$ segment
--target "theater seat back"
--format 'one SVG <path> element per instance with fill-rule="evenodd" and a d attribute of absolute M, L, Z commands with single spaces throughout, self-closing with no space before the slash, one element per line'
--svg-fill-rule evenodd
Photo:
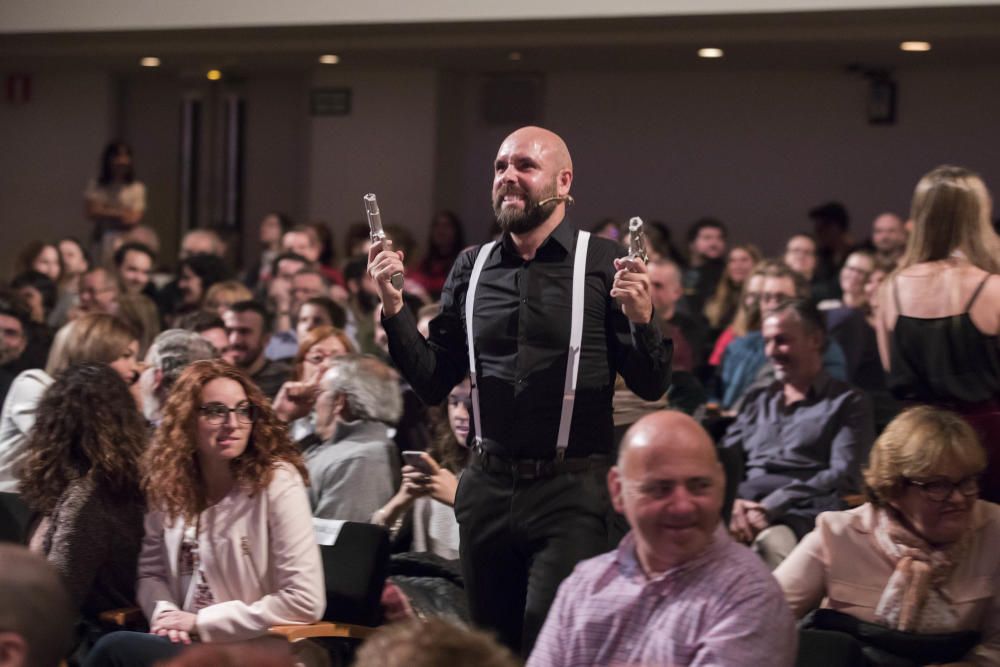
<path fill-rule="evenodd" d="M 323 619 L 332 622 L 368 626 L 377 626 L 382 622 L 381 595 L 388 572 L 390 552 L 388 534 L 385 529 L 370 524 L 345 522 L 334 545 L 320 545 L 326 584 L 327 604 Z"/>

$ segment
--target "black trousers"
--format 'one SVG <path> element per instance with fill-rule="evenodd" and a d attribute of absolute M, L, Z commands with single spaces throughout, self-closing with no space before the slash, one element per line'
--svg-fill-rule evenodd
<path fill-rule="evenodd" d="M 462 568 L 472 617 L 477 624 L 496 633 L 501 642 L 524 657 L 529 655 L 560 584 L 580 561 L 607 551 L 620 540 L 622 523 L 612 509 L 606 482 L 608 465 L 597 465 L 583 472 L 563 473 L 549 478 L 523 479 L 508 473 L 487 472 L 473 464 L 463 473 L 456 496 L 455 512 L 460 526 Z"/>

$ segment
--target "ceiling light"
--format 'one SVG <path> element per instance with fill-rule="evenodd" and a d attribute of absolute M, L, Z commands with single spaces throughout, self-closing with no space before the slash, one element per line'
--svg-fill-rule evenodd
<path fill-rule="evenodd" d="M 340 56 L 333 54 L 325 54 L 320 56 L 319 56 L 318 60 L 320 64 L 331 65 L 338 64 L 340 61 Z"/>
<path fill-rule="evenodd" d="M 698 56 L 702 58 L 722 58 L 724 54 L 723 50 L 719 48 L 710 47 L 712 48 L 702 48 L 698 50 Z"/>
<path fill-rule="evenodd" d="M 521 61 L 523 57 L 521 52 L 517 51 L 513 51 L 508 54 L 508 59 L 511 61 Z"/>
<path fill-rule="evenodd" d="M 161 62 L 159 58 L 150 56 L 141 58 L 140 63 L 141 67 L 156 67 L 160 66 Z"/>
<path fill-rule="evenodd" d="M 207 72 L 206 76 L 208 80 L 213 81 L 219 81 L 222 77 L 222 72 L 217 69 L 212 69 Z"/>
<path fill-rule="evenodd" d="M 913 52 L 926 52 L 931 50 L 931 43 L 924 41 L 905 41 L 901 43 L 899 48 L 904 51 Z"/>

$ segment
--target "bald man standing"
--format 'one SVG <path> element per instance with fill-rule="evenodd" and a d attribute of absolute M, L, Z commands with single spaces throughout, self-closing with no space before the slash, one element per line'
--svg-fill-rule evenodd
<path fill-rule="evenodd" d="M 574 173 L 569 151 L 560 137 L 540 127 L 521 128 L 503 140 L 494 163 L 492 207 L 503 232 L 500 241 L 469 250 L 457 259 L 442 293 L 441 314 L 430 323 L 428 340 L 418 333 L 413 313 L 404 306 L 401 292 L 391 285 L 390 275 L 403 270 L 401 255 L 378 244 L 371 249 L 369 268 L 383 299 L 383 322 L 393 360 L 424 402 L 437 405 L 471 370 L 473 423 L 476 437 L 469 465 L 461 479 L 454 505 L 460 528 L 462 566 L 473 620 L 495 631 L 503 643 L 527 656 L 559 585 L 579 561 L 609 549 L 609 518 L 613 515 L 604 480 L 613 447 L 612 399 L 616 374 L 620 373 L 633 391 L 646 400 L 658 400 L 668 385 L 671 348 L 663 339 L 653 314 L 647 270 L 642 260 L 627 260 L 620 245 L 573 229 L 565 217 Z"/>
<path fill-rule="evenodd" d="M 693 419 L 681 413 L 662 411 L 643 417 L 630 428 L 623 439 L 617 465 L 608 473 L 608 485 L 615 508 L 624 514 L 632 529 L 616 550 L 581 563 L 562 586 L 526 667 L 558 667 L 574 665 L 754 666 L 789 667 L 795 662 L 797 637 L 795 623 L 775 580 L 753 552 L 732 540 L 720 520 L 725 478 L 710 437 Z"/>

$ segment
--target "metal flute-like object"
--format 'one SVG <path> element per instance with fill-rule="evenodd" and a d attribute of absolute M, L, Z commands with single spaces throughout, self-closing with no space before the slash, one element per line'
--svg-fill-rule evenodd
<path fill-rule="evenodd" d="M 376 196 L 373 192 L 363 196 L 365 205 L 368 223 L 370 228 L 370 238 L 373 244 L 386 240 L 386 235 L 383 228 L 379 209 Z M 403 276 L 402 272 L 396 272 L 391 275 L 390 281 L 393 287 L 398 290 L 403 289 Z"/>
<path fill-rule="evenodd" d="M 632 217 L 629 222 L 629 229 L 628 258 L 633 259 L 638 258 L 642 259 L 644 263 L 648 263 L 648 257 L 642 219 L 638 217 Z"/>

